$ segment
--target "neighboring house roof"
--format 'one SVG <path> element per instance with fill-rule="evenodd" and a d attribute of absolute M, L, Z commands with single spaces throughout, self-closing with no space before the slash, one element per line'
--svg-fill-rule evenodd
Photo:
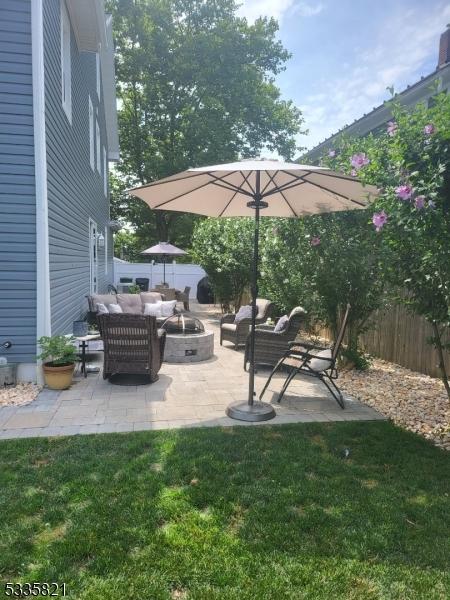
<path fill-rule="evenodd" d="M 449 29 L 441 35 L 439 64 L 435 71 L 421 79 L 401 92 L 395 95 L 395 99 L 407 106 L 414 106 L 421 102 L 428 102 L 430 98 L 440 91 L 448 91 L 450 87 L 450 63 L 449 59 L 450 49 L 450 31 Z M 303 163 L 315 163 L 324 155 L 327 150 L 332 148 L 339 138 L 343 135 L 350 137 L 363 137 L 383 126 L 392 118 L 389 103 L 385 102 L 351 124 L 344 127 L 304 154 L 299 161 Z M 448 49 L 445 54 L 442 49 Z"/>
<path fill-rule="evenodd" d="M 114 45 L 112 31 L 112 17 L 104 12 L 104 0 L 66 0 L 67 7 L 79 51 L 100 52 L 101 73 L 104 98 L 104 105 L 108 147 L 108 161 L 119 161 L 119 147 L 114 64 Z"/>

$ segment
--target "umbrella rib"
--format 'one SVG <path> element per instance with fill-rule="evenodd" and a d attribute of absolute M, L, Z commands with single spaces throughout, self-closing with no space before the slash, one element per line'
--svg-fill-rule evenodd
<path fill-rule="evenodd" d="M 199 190 L 205 187 L 211 183 L 209 180 L 196 188 L 187 191 L 161 203 L 154 206 L 153 209 L 158 208 L 176 200 L 191 193 Z M 227 176 L 228 175 L 224 175 L 223 177 Z"/>
<path fill-rule="evenodd" d="M 286 197 L 281 189 L 280 188 L 279 192 L 291 211 L 294 216 L 297 216 L 296 212 L 293 209 Z M 272 182 L 276 188 L 277 185 L 274 178 L 275 176 L 270 175 L 269 171 L 266 172 L 268 176 L 270 181 L 267 183 L 264 189 L 268 189 L 267 188 L 270 182 Z M 264 191 L 265 190 L 263 190 L 262 195 Z"/>
<path fill-rule="evenodd" d="M 249 187 L 252 193 L 255 194 L 256 192 L 253 187 L 249 181 L 249 178 L 253 172 L 254 171 L 249 171 L 248 175 L 246 177 L 242 171 L 240 171 L 240 173 L 243 178 L 243 184 L 245 181 Z"/>
<path fill-rule="evenodd" d="M 236 191 L 237 193 L 241 193 L 248 196 L 253 197 L 253 194 L 229 182 L 223 180 L 223 178 L 220 178 L 210 172 L 205 173 L 210 176 L 214 180 L 210 183 L 231 191 Z M 232 173 L 229 173 L 225 176 L 228 176 Z"/>
<path fill-rule="evenodd" d="M 181 181 L 185 179 L 188 179 L 200 176 L 206 174 L 202 172 L 200 173 L 196 173 L 175 179 L 168 179 L 164 181 L 156 181 L 136 187 L 130 189 L 130 190 L 127 191 L 131 193 L 131 192 L 145 188 L 151 187 L 156 185 L 160 185 L 170 183 L 172 183 L 176 181 Z"/>
<path fill-rule="evenodd" d="M 293 182 L 291 181 L 279 187 L 272 189 L 263 196 L 263 197 L 267 197 L 277 193 L 280 193 L 299 186 L 305 183 L 310 183 L 306 181 L 300 181 L 296 180 Z"/>
<path fill-rule="evenodd" d="M 354 203 L 365 208 L 367 207 L 367 204 L 345 196 L 331 189 L 306 179 L 302 176 L 292 176 L 296 178 L 296 179 L 305 183 L 312 185 L 337 196 L 344 199 Z M 289 174 L 285 171 L 282 171 L 287 174 Z"/>
<path fill-rule="evenodd" d="M 238 193 L 239 192 L 235 191 L 234 192 L 231 198 L 228 202 L 224 208 L 220 213 L 220 214 L 217 216 L 222 217 L 225 212 L 226 211 L 228 207 L 234 199 L 235 197 Z"/>

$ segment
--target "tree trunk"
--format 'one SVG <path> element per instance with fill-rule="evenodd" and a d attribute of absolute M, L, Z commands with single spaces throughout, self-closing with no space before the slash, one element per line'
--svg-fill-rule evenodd
<path fill-rule="evenodd" d="M 445 365 L 444 354 L 439 328 L 436 322 L 432 322 L 432 325 L 435 336 L 435 346 L 438 352 L 439 360 L 438 366 L 441 372 L 441 378 L 443 382 L 448 398 L 450 403 L 450 386 L 448 376 Z"/>

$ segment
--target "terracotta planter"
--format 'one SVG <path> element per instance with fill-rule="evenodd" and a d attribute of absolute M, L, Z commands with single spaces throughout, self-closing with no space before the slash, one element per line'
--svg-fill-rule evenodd
<path fill-rule="evenodd" d="M 43 367 L 45 382 L 48 387 L 52 389 L 59 390 L 68 389 L 71 385 L 75 364 L 71 363 L 63 366 L 52 366 L 49 364 L 44 364 Z"/>

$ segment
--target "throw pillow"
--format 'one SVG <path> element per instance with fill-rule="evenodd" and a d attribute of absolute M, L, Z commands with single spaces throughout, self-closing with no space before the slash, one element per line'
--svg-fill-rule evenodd
<path fill-rule="evenodd" d="M 176 300 L 172 300 L 170 301 L 162 301 L 161 304 L 161 309 L 162 317 L 168 317 L 173 316 L 177 301 Z"/>
<path fill-rule="evenodd" d="M 110 304 L 108 305 L 109 313 L 117 313 L 115 314 L 123 313 L 122 307 L 118 304 Z"/>
<path fill-rule="evenodd" d="M 251 318 L 252 316 L 252 306 L 250 305 L 243 305 L 236 314 L 235 316 L 234 323 L 238 323 L 244 319 Z"/>
<path fill-rule="evenodd" d="M 153 316 L 157 318 L 163 317 L 162 316 L 162 312 L 161 307 L 162 303 L 160 300 L 159 302 L 149 303 L 145 303 L 144 306 L 144 315 L 149 316 Z"/>
<path fill-rule="evenodd" d="M 326 349 L 318 352 L 312 349 L 311 352 L 321 358 L 312 358 L 308 363 L 309 367 L 315 371 L 319 372 L 323 371 L 327 369 L 331 366 L 332 350 L 330 349 Z"/>
<path fill-rule="evenodd" d="M 285 316 L 280 317 L 277 322 L 274 329 L 274 332 L 278 333 L 283 331 L 287 328 L 289 320 L 289 319 L 288 315 L 283 315 Z"/>
<path fill-rule="evenodd" d="M 109 310 L 108 309 L 104 303 L 97 303 L 96 306 L 97 314 L 109 314 Z"/>

